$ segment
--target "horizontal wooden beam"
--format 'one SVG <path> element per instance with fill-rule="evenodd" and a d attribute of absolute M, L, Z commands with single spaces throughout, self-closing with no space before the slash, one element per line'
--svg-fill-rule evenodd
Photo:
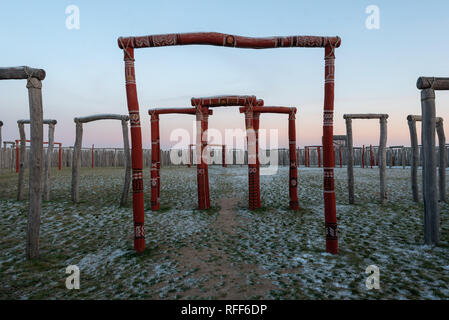
<path fill-rule="evenodd" d="M 152 115 L 153 113 L 157 115 L 164 114 L 188 114 L 195 115 L 197 111 L 196 108 L 162 108 L 158 109 L 149 109 L 148 111 L 149 115 Z M 210 110 L 208 112 L 209 115 L 212 115 L 214 111 Z"/>
<path fill-rule="evenodd" d="M 289 114 L 293 111 L 296 115 L 297 110 L 295 107 L 275 106 L 256 106 L 251 108 L 254 113 L 274 113 L 285 114 Z M 246 112 L 247 108 L 245 107 L 240 107 L 239 109 L 240 113 L 242 113 Z"/>
<path fill-rule="evenodd" d="M 250 104 L 253 105 L 259 105 L 259 104 L 263 105 L 263 100 L 257 100 L 256 96 L 250 96 L 242 95 L 244 96 L 232 95 L 224 95 L 220 96 L 191 98 L 191 105 L 194 106 L 198 106 L 198 105 L 210 107 L 238 106 L 245 106 Z"/>
<path fill-rule="evenodd" d="M 248 37 L 212 32 L 199 32 L 197 33 L 182 33 L 164 34 L 130 37 L 122 37 L 118 38 L 118 45 L 121 49 L 130 48 L 141 48 L 186 45 L 206 45 L 230 47 L 240 48 L 255 49 L 282 48 L 291 47 L 321 47 L 332 46 L 338 48 L 342 40 L 338 37 L 306 36 L 266 37 Z"/>
<path fill-rule="evenodd" d="M 110 114 L 96 114 L 98 115 L 94 115 L 82 117 L 78 117 L 74 118 L 74 122 L 84 123 L 89 122 L 100 120 L 122 120 L 126 121 L 130 120 L 128 115 Z"/>
<path fill-rule="evenodd" d="M 46 72 L 42 69 L 38 69 L 32 68 L 26 66 L 23 66 L 19 67 L 0 68 L 0 80 L 4 80 L 13 79 L 17 80 L 20 79 L 27 79 L 30 77 L 34 77 L 40 80 L 44 80 L 46 76 Z"/>
<path fill-rule="evenodd" d="M 57 120 L 51 119 L 44 119 L 42 123 L 45 124 L 51 124 L 55 125 L 57 124 Z M 29 124 L 32 122 L 28 119 L 21 119 L 23 120 L 18 120 L 17 123 L 20 124 Z"/>
<path fill-rule="evenodd" d="M 388 118 L 388 114 L 346 114 L 342 117 L 345 119 L 379 119 L 383 118 L 386 119 Z"/>
<path fill-rule="evenodd" d="M 426 89 L 431 88 L 435 90 L 449 90 L 449 77 L 419 77 L 417 81 L 417 88 L 420 89 Z"/>
<path fill-rule="evenodd" d="M 407 118 L 408 121 L 422 121 L 422 116 L 420 115 L 408 115 Z M 443 122 L 443 118 L 439 117 L 437 117 L 435 118 L 437 123 L 439 122 Z"/>

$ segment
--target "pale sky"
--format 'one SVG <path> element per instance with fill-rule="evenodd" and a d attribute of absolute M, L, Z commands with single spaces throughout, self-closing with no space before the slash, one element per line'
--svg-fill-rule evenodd
<path fill-rule="evenodd" d="M 48 75 L 43 84 L 44 117 L 58 119 L 54 138 L 65 146 L 73 145 L 75 137 L 74 117 L 102 113 L 127 113 L 122 52 L 117 46 L 117 37 L 166 33 L 211 31 L 248 36 L 277 36 L 300 35 L 341 36 L 342 44 L 336 52 L 335 133 L 345 134 L 344 113 L 386 113 L 390 114 L 388 145 L 410 145 L 406 115 L 421 113 L 420 94 L 415 82 L 419 76 L 449 76 L 449 43 L 447 39 L 449 2 L 445 1 L 412 2 L 408 1 L 180 1 L 31 1 L 1 1 L 0 8 L 1 67 L 26 65 L 45 69 Z M 265 105 L 297 106 L 297 142 L 299 146 L 320 144 L 322 132 L 324 50 L 300 48 L 254 50 L 201 46 L 136 49 L 136 67 L 144 146 L 150 148 L 150 137 L 148 108 L 177 107 L 190 106 L 190 97 L 226 94 L 242 94 L 255 95 L 265 100 Z M 25 81 L 1 81 L 0 86 L 0 120 L 4 121 L 3 140 L 18 139 L 17 119 L 29 118 Z M 120 122 L 104 121 L 85 125 L 83 146 L 113 147 L 122 145 Z M 244 128 L 244 120 L 236 108 L 219 108 L 210 120 L 210 128 Z M 193 116 L 161 116 L 161 145 L 166 148 L 175 142 L 169 142 L 169 133 L 176 128 L 193 129 Z M 378 145 L 378 121 L 354 121 L 354 144 Z M 285 116 L 265 115 L 261 119 L 261 128 L 279 128 L 280 146 L 287 147 L 287 122 Z M 449 133 L 449 93 L 437 92 L 437 114 L 446 120 L 446 137 Z M 67 5 L 77 5 L 80 11 L 80 30 L 66 29 Z M 365 22 L 368 15 L 364 10 L 370 5 L 377 5 L 380 11 L 380 29 L 366 29 Z"/>

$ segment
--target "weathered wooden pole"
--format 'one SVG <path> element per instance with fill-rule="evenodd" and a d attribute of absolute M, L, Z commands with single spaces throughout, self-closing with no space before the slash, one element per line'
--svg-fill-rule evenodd
<path fill-rule="evenodd" d="M 27 240 L 26 253 L 28 259 L 38 258 L 39 254 L 39 245 L 40 221 L 42 209 L 42 175 L 43 167 L 42 163 L 43 149 L 43 118 L 42 95 L 41 89 L 43 84 L 40 79 L 29 74 L 27 81 L 27 85 L 29 98 L 30 118 L 30 158 L 29 179 L 29 205 L 27 229 Z"/>
<path fill-rule="evenodd" d="M 62 169 L 62 143 L 59 143 L 58 158 L 58 170 L 61 171 Z"/>
<path fill-rule="evenodd" d="M 15 145 L 16 157 L 16 173 L 19 173 L 20 160 L 19 159 L 20 155 L 20 151 L 19 150 L 20 146 L 17 140 L 16 141 Z"/>
<path fill-rule="evenodd" d="M 224 145 L 222 145 L 222 167 L 227 167 L 226 160 L 226 146 Z"/>
<path fill-rule="evenodd" d="M 133 206 L 134 236 L 134 249 L 138 252 L 143 252 L 145 248 L 144 207 L 143 180 L 143 167 L 142 144 L 142 139 L 138 100 L 137 96 L 134 61 L 134 47 L 122 47 L 124 54 L 126 87 L 127 103 L 128 107 L 131 131 L 131 141 L 132 147 L 131 151 L 132 165 Z"/>
<path fill-rule="evenodd" d="M 382 205 L 385 205 L 387 200 L 386 176 L 386 154 L 387 132 L 387 116 L 380 118 L 380 136 L 379 151 L 380 163 L 379 168 L 380 172 L 380 201 Z"/>
<path fill-rule="evenodd" d="M 446 166 L 447 162 L 446 143 L 445 134 L 444 132 L 443 119 L 439 117 L 436 121 L 436 129 L 438 137 L 439 145 L 439 163 L 438 167 L 439 177 L 439 200 L 446 203 Z"/>
<path fill-rule="evenodd" d="M 423 188 L 424 210 L 424 239 L 426 244 L 439 244 L 439 234 L 440 222 L 438 198 L 436 168 L 435 137 L 436 124 L 435 117 L 435 93 L 432 88 L 428 88 L 421 91 L 422 121 L 422 140 L 423 162 Z"/>
<path fill-rule="evenodd" d="M 340 168 L 342 168 L 342 149 L 340 144 L 339 146 L 339 158 Z"/>
<path fill-rule="evenodd" d="M 45 200 L 48 201 L 50 200 L 50 186 L 51 182 L 50 181 L 51 161 L 51 157 L 53 152 L 54 140 L 54 134 L 55 124 L 57 123 L 49 123 L 48 126 L 48 144 L 45 163 L 44 170 L 44 182 L 43 191 Z"/>
<path fill-rule="evenodd" d="M 418 139 L 417 136 L 416 123 L 416 119 L 411 114 L 407 118 L 409 127 L 411 146 L 412 155 L 411 160 L 411 174 L 412 196 L 414 202 L 419 202 L 418 177 L 419 155 Z"/>
<path fill-rule="evenodd" d="M 318 146 L 317 148 L 318 160 L 318 167 L 321 167 L 321 147 Z M 333 153 L 333 150 L 332 151 Z"/>
<path fill-rule="evenodd" d="M 374 158 L 372 145 L 370 145 L 370 164 L 371 168 L 373 168 Z"/>
<path fill-rule="evenodd" d="M 405 169 L 406 163 L 405 164 L 406 160 L 406 152 L 405 154 L 406 150 L 405 147 L 402 147 L 401 150 L 401 160 L 402 168 Z"/>
<path fill-rule="evenodd" d="M 347 170 L 348 188 L 349 204 L 354 204 L 354 174 L 353 169 L 354 161 L 353 146 L 352 123 L 352 119 L 350 118 L 346 118 L 346 124 L 347 146 Z"/>
<path fill-rule="evenodd" d="M 121 198 L 120 205 L 123 206 L 127 205 L 128 200 L 129 190 L 131 179 L 131 158 L 129 142 L 128 127 L 128 122 L 125 120 L 121 120 L 123 136 L 124 148 L 124 159 L 125 173 L 125 177 L 124 179 L 125 181 Z"/>
<path fill-rule="evenodd" d="M 296 162 L 296 124 L 295 126 L 296 117 L 295 119 L 296 108 L 292 108 L 292 110 L 289 116 L 288 128 L 289 136 L 289 150 L 290 160 L 289 181 L 290 181 L 289 185 L 290 207 L 292 210 L 299 211 L 298 190 L 298 178 Z"/>
<path fill-rule="evenodd" d="M 92 144 L 91 153 L 91 167 L 93 170 L 94 166 L 94 144 Z"/>
<path fill-rule="evenodd" d="M 72 158 L 72 176 L 71 193 L 73 202 L 78 203 L 79 201 L 79 178 L 81 166 L 81 151 L 83 131 L 83 125 L 81 122 L 75 121 L 76 127 L 76 136 L 75 141 Z"/>
<path fill-rule="evenodd" d="M 365 168 L 365 145 L 362 145 L 361 161 L 361 167 L 364 168 Z"/>
<path fill-rule="evenodd" d="M 24 127 L 24 123 L 22 122 L 18 122 L 20 139 L 20 151 L 18 153 L 18 160 L 19 164 L 18 169 L 19 174 L 18 179 L 18 187 L 17 200 L 21 201 L 24 197 L 24 180 L 25 168 L 26 146 L 26 139 Z M 16 147 L 18 144 L 16 140 L 16 142 Z M 17 158 L 16 161 L 17 163 Z"/>
<path fill-rule="evenodd" d="M 158 193 L 158 161 L 160 152 L 157 141 L 159 134 L 159 130 L 158 126 L 159 122 L 159 116 L 156 112 L 152 112 L 151 115 L 151 168 L 150 172 L 151 178 L 151 210 L 155 211 L 160 209 L 160 201 Z"/>

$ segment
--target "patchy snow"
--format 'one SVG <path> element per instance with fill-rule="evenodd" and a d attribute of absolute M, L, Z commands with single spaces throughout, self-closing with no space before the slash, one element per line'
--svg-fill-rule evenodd
<path fill-rule="evenodd" d="M 133 252 L 132 207 L 118 208 L 123 178 L 123 169 L 83 169 L 80 184 L 81 203 L 74 205 L 70 200 L 70 170 L 54 171 L 52 179 L 52 200 L 43 204 L 40 244 L 41 260 L 29 263 L 25 258 L 25 241 L 28 203 L 15 201 L 17 179 L 15 173 L 3 172 L 0 178 L 0 253 L 0 299 L 78 299 L 85 298 L 104 299 L 157 298 L 214 298 L 219 290 L 241 292 L 241 298 L 260 297 L 271 299 L 449 299 L 449 204 L 441 204 L 441 244 L 436 247 L 423 245 L 423 205 L 411 202 L 410 170 L 399 168 L 387 169 L 389 203 L 383 207 L 379 205 L 379 177 L 377 169 L 355 169 L 356 205 L 347 204 L 346 169 L 335 168 L 340 255 L 324 253 L 324 218 L 322 198 L 322 168 L 299 168 L 299 197 L 302 210 L 296 213 L 288 209 L 288 167 L 281 167 L 275 176 L 261 176 L 262 209 L 252 212 L 247 209 L 247 168 L 236 166 L 225 168 L 213 165 L 209 170 L 212 210 L 196 211 L 196 168 L 163 168 L 161 172 L 161 212 L 150 212 L 149 170 L 144 172 L 145 192 L 147 251 L 140 255 Z M 233 234 L 216 224 L 219 212 L 218 201 L 224 198 L 239 199 L 234 209 L 236 226 Z M 65 268 L 72 264 L 78 265 L 81 275 L 81 290 L 66 290 L 65 285 Z M 365 268 L 373 263 L 380 268 L 380 290 L 367 290 Z M 274 288 L 255 289 L 263 280 L 270 283 Z M 226 266 L 233 271 L 214 272 Z M 187 256 L 185 248 L 194 253 Z M 230 281 L 228 274 L 236 275 Z"/>

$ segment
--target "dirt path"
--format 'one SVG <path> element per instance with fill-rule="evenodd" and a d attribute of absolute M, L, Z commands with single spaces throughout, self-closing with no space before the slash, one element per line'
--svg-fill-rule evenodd
<path fill-rule="evenodd" d="M 183 293 L 183 297 L 196 297 L 207 298 L 211 297 L 219 299 L 235 299 L 264 298 L 269 291 L 278 288 L 271 281 L 261 276 L 268 272 L 261 269 L 256 265 L 243 262 L 234 262 L 228 252 L 236 248 L 232 247 L 233 239 L 239 236 L 237 234 L 239 223 L 236 217 L 236 206 L 240 199 L 236 198 L 223 198 L 218 201 L 220 208 L 216 220 L 211 226 L 218 239 L 210 241 L 210 246 L 203 246 L 197 249 L 190 247 L 181 248 L 176 259 L 178 261 L 182 272 L 193 269 L 199 270 L 194 274 L 199 278 L 207 277 L 206 281 L 202 282 L 200 287 L 196 288 L 190 288 Z"/>

